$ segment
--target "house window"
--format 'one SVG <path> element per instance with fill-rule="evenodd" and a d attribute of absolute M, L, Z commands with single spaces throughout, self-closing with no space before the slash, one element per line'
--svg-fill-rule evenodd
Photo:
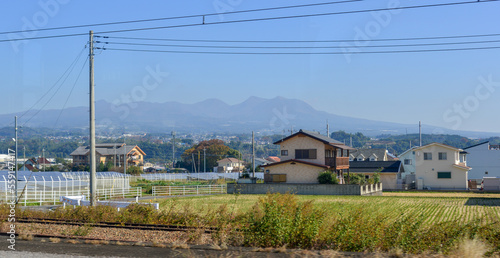
<path fill-rule="evenodd" d="M 451 172 L 437 172 L 437 178 L 440 179 L 451 179 Z"/>
<path fill-rule="evenodd" d="M 404 165 L 411 165 L 412 164 L 412 160 L 410 159 L 404 159 Z"/>
<path fill-rule="evenodd" d="M 441 160 L 447 160 L 447 153 L 445 152 L 439 152 L 438 155 L 438 159 Z"/>
<path fill-rule="evenodd" d="M 428 152 L 424 152 L 424 160 L 432 160 L 432 153 Z"/>
<path fill-rule="evenodd" d="M 288 150 L 281 150 L 281 156 L 288 156 Z"/>
<path fill-rule="evenodd" d="M 295 158 L 298 159 L 316 159 L 317 157 L 317 150 L 315 149 L 299 149 L 295 150 Z"/>

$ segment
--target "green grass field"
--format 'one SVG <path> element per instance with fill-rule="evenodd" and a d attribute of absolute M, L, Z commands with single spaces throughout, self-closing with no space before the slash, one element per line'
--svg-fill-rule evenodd
<path fill-rule="evenodd" d="M 500 221 L 500 198 L 495 198 L 497 195 L 489 195 L 486 199 L 480 195 L 470 195 L 471 197 L 447 197 L 454 194 L 440 194 L 435 197 L 428 193 L 424 194 L 425 198 L 420 195 L 414 196 L 400 196 L 396 193 L 392 193 L 391 196 L 369 196 L 365 197 L 357 196 L 296 196 L 301 201 L 312 201 L 315 208 L 322 209 L 329 213 L 344 213 L 348 211 L 363 210 L 370 213 L 374 216 L 384 215 L 389 220 L 395 220 L 399 217 L 411 214 L 413 216 L 425 216 L 424 224 L 432 224 L 442 222 L 452 221 L 463 224 L 475 221 L 481 219 L 482 224 L 492 223 Z M 187 197 L 168 199 L 160 202 L 161 209 L 168 209 L 175 202 L 175 207 L 180 208 L 187 205 L 196 212 L 206 212 L 222 205 L 227 205 L 228 210 L 236 215 L 244 213 L 249 211 L 262 195 L 217 195 L 213 196 Z"/>

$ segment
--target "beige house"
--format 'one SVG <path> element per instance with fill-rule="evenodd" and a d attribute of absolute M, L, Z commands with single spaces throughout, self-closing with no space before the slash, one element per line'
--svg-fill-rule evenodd
<path fill-rule="evenodd" d="M 144 161 L 143 158 L 146 154 L 136 145 L 126 145 L 123 143 L 111 143 L 107 144 L 96 144 L 96 159 L 98 164 L 101 163 L 105 164 L 110 163 L 120 167 L 124 165 L 124 160 L 128 161 L 127 162 L 127 166 L 142 166 Z M 72 156 L 74 165 L 89 165 L 90 153 L 90 146 L 80 146 L 74 151 L 70 155 Z"/>
<path fill-rule="evenodd" d="M 361 173 L 368 177 L 372 177 L 375 173 L 379 173 L 380 181 L 383 185 L 383 189 L 393 190 L 398 189 L 398 179 L 404 171 L 404 168 L 401 161 L 397 160 L 390 161 L 350 161 L 350 173 Z"/>
<path fill-rule="evenodd" d="M 329 170 L 334 171 L 343 184 L 343 174 L 347 172 L 349 168 L 349 151 L 354 149 L 342 143 L 331 138 L 312 131 L 301 130 L 274 143 L 280 145 L 281 155 L 280 157 L 281 161 L 263 166 L 265 172 L 263 180 L 267 183 L 318 183 L 317 178 L 322 171 Z"/>
<path fill-rule="evenodd" d="M 471 168 L 466 165 L 466 152 L 460 149 L 447 145 L 439 143 L 432 143 L 427 145 L 412 149 L 415 154 L 415 165 L 416 187 L 418 189 L 431 189 L 436 190 L 440 189 L 445 190 L 466 190 L 468 187 L 468 172 Z"/>
<path fill-rule="evenodd" d="M 221 173 L 238 172 L 239 172 L 243 171 L 244 167 L 244 161 L 234 158 L 225 158 L 218 161 L 217 162 L 218 166 L 214 168 L 214 171 Z"/>

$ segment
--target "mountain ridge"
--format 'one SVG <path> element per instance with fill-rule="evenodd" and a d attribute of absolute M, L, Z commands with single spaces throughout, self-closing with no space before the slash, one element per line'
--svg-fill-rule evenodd
<path fill-rule="evenodd" d="M 156 132 L 174 129 L 178 131 L 195 132 L 239 132 L 260 131 L 264 133 L 280 133 L 301 129 L 318 130 L 326 134 L 326 120 L 330 122 L 330 131 L 343 130 L 349 132 L 361 132 L 366 135 L 374 136 L 384 134 L 405 134 L 408 128 L 412 128 L 412 132 L 418 131 L 418 125 L 379 121 L 333 114 L 317 110 L 309 104 L 299 99 L 288 99 L 280 96 L 270 99 L 262 98 L 253 96 L 240 103 L 230 105 L 219 99 L 212 98 L 190 104 L 181 103 L 176 101 L 154 102 L 111 103 L 103 100 L 96 101 L 96 125 L 99 130 L 118 130 Z M 70 107 L 62 111 L 57 109 L 43 110 L 31 110 L 24 117 L 20 117 L 20 124 L 32 127 L 63 128 L 83 128 L 88 127 L 88 107 Z M 429 125 L 423 125 L 423 133 L 438 133 L 461 134 L 465 136 L 478 138 L 495 136 L 499 133 L 463 131 L 456 131 Z M 22 111 L 17 114 L 10 114 L 0 115 L 0 126 L 9 126 L 12 122 L 12 117 L 16 115 L 21 116 Z M 33 113 L 38 115 L 32 117 Z"/>

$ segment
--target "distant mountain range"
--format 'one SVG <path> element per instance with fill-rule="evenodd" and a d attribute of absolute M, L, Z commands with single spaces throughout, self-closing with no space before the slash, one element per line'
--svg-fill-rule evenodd
<path fill-rule="evenodd" d="M 292 128 L 297 130 L 302 128 L 326 133 L 326 121 L 328 120 L 331 132 L 338 130 L 344 130 L 348 132 L 361 132 L 366 135 L 373 136 L 384 134 L 405 134 L 407 128 L 417 128 L 416 124 L 403 124 L 369 120 L 338 115 L 316 110 L 304 101 L 279 97 L 268 99 L 252 97 L 243 102 L 233 105 L 229 105 L 218 99 L 208 99 L 204 101 L 192 104 L 184 104 L 177 102 L 154 103 L 146 102 L 139 102 L 117 105 L 104 101 L 96 101 L 96 125 L 98 131 L 126 130 L 130 132 L 167 132 L 173 130 L 181 132 L 193 132 L 197 133 L 206 132 L 231 132 L 238 133 L 254 131 L 258 131 L 265 134 L 289 132 Z M 88 107 L 75 107 L 62 110 L 32 110 L 20 119 L 20 124 L 26 123 L 26 126 L 54 128 L 88 128 L 88 122 L 89 118 Z M 459 134 L 468 137 L 479 138 L 497 136 L 499 133 L 489 133 L 465 131 L 455 131 L 439 127 L 424 125 L 422 129 L 423 133 Z M 11 124 L 14 116 L 19 114 L 0 115 L 0 126 L 6 126 Z"/>

